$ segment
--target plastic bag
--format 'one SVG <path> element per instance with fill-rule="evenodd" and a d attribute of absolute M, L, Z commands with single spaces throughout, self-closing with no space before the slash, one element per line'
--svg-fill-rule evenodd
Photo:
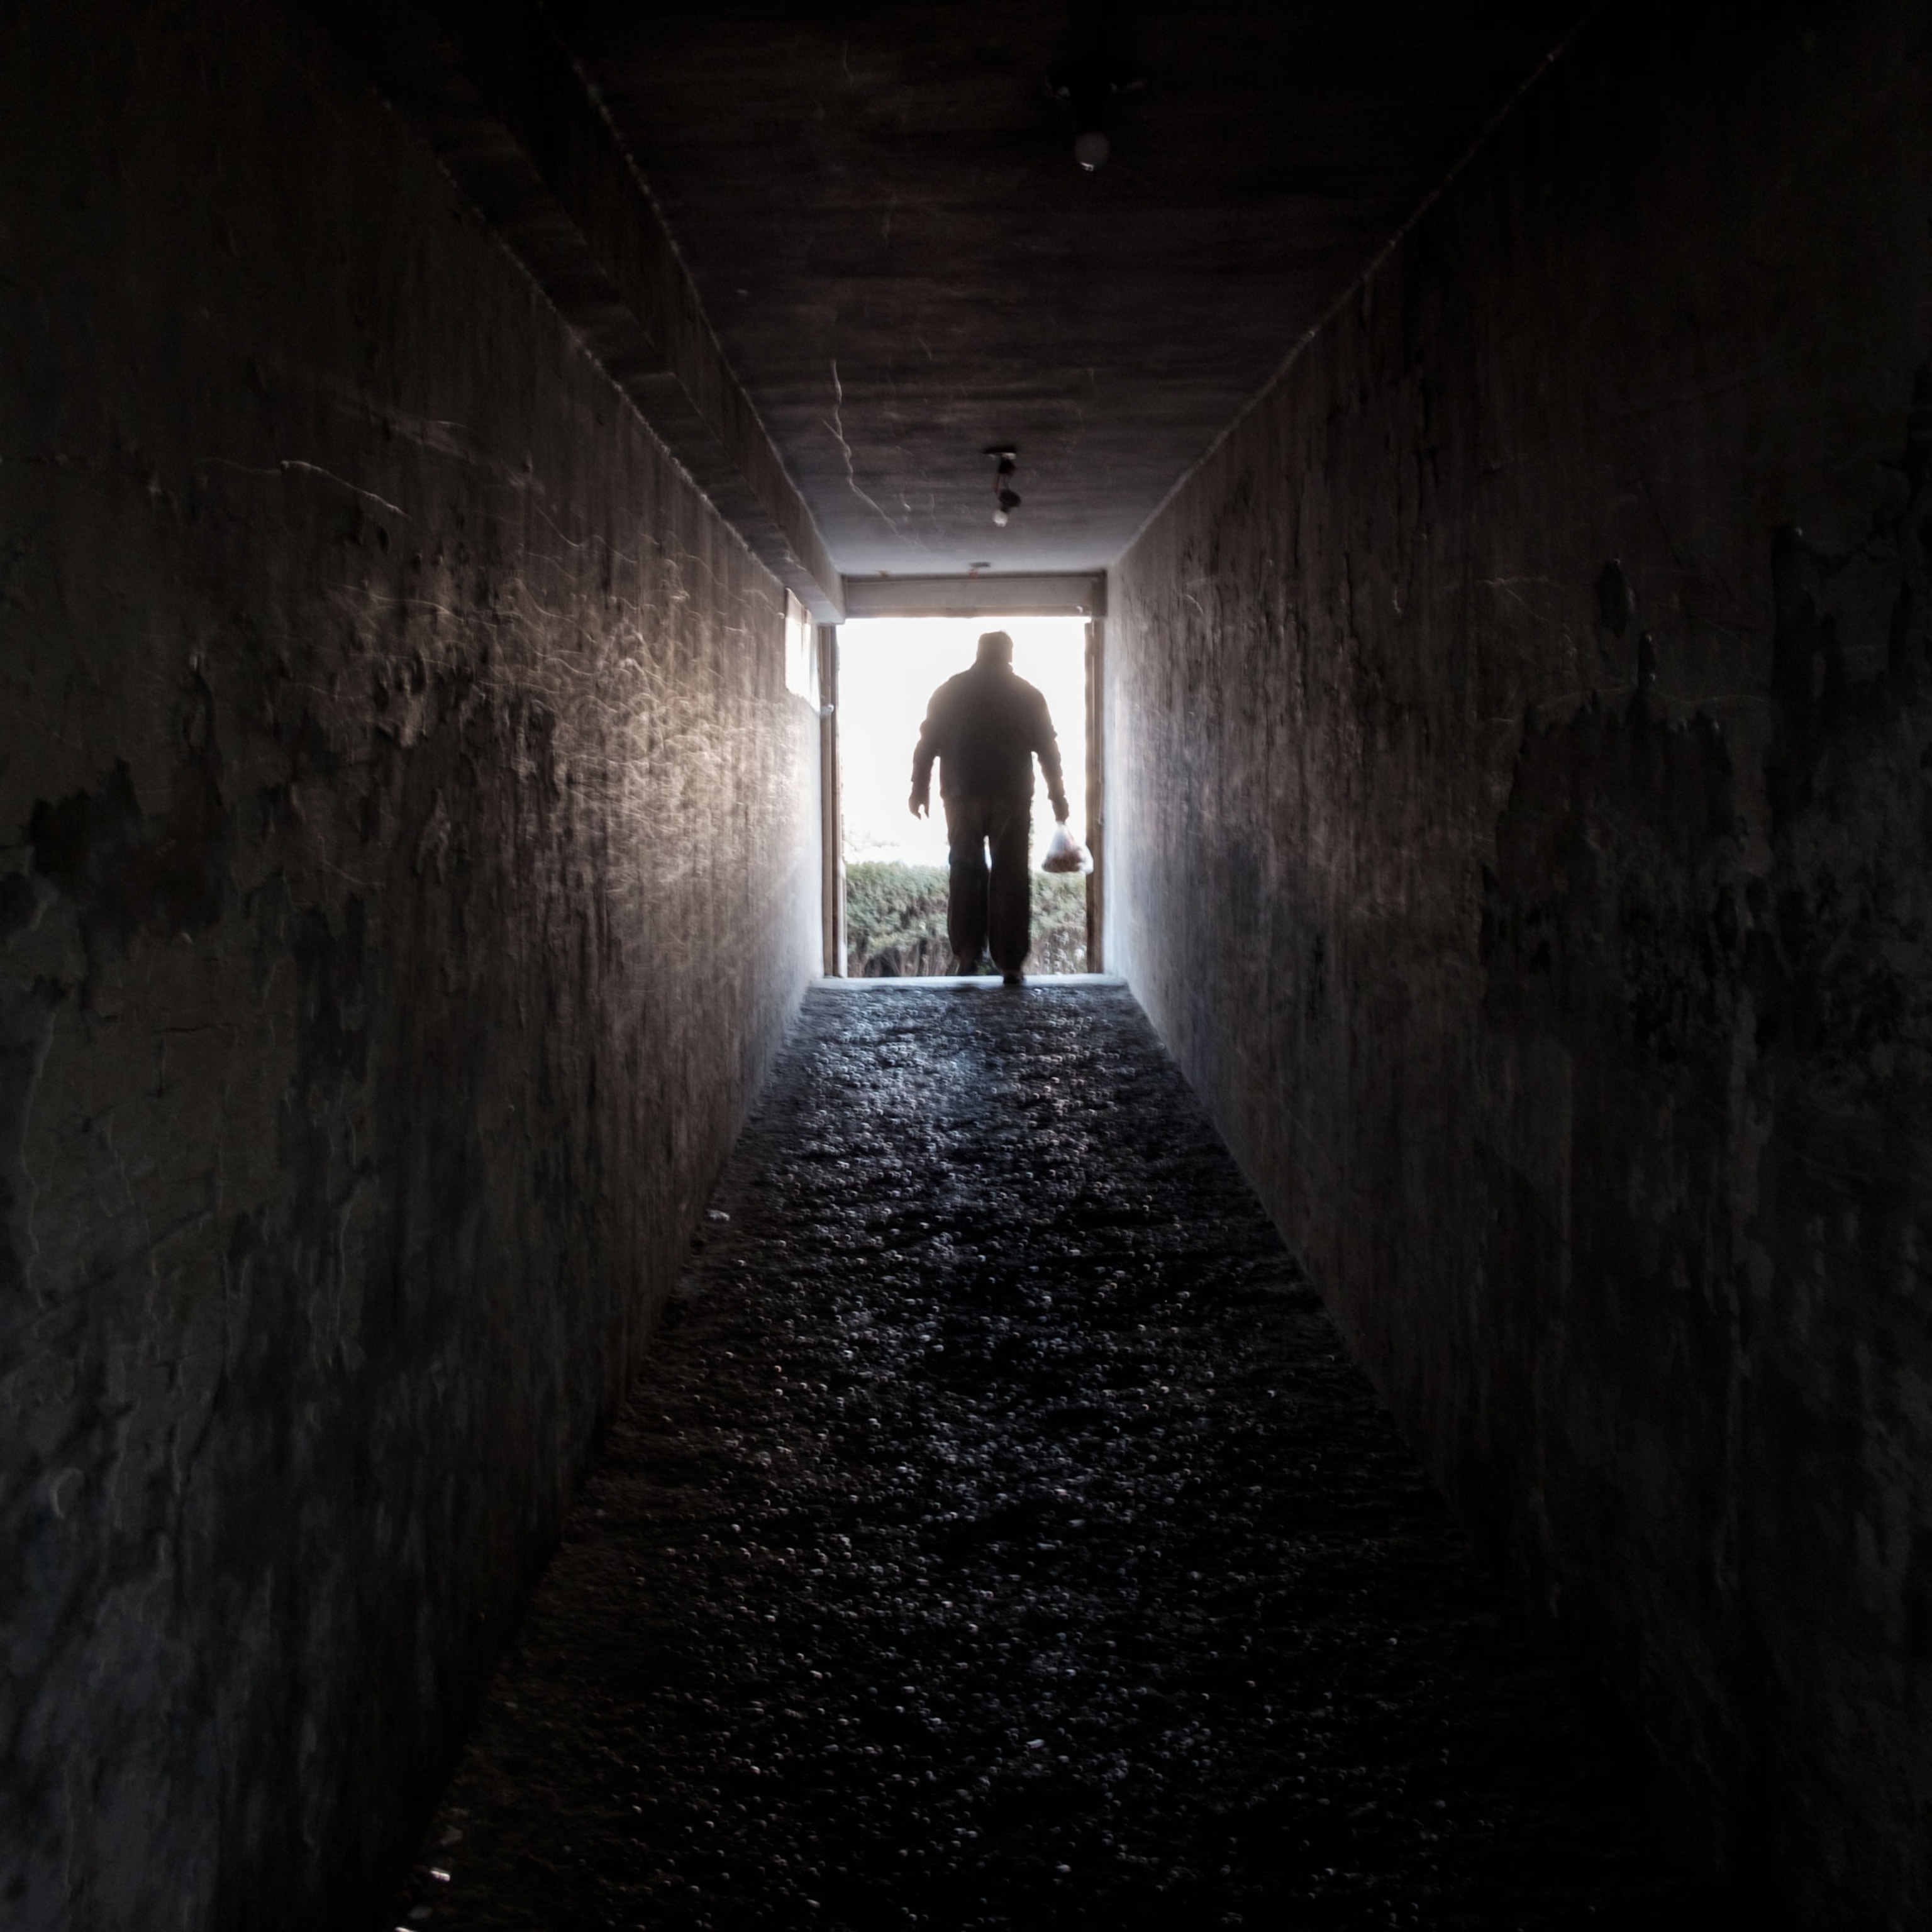
<path fill-rule="evenodd" d="M 1051 874 L 1088 874 L 1093 870 L 1093 858 L 1085 846 L 1074 841 L 1064 822 L 1057 824 L 1042 865 L 1042 870 Z"/>

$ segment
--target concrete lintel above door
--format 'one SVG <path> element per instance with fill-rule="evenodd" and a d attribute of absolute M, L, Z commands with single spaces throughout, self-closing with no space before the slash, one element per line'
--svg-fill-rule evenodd
<path fill-rule="evenodd" d="M 843 579 L 845 608 L 848 618 L 1056 615 L 1102 616 L 1105 614 L 1106 576 L 1104 570 L 1082 573 L 848 578 Z"/>

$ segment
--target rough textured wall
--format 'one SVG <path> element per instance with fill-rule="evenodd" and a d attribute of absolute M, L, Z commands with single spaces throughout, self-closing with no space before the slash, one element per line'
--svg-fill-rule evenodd
<path fill-rule="evenodd" d="M 1702 22 L 1604 15 L 1136 543 L 1111 585 L 1110 948 L 1295 1243 L 1402 1420 L 1556 1633 L 1640 1715 L 1717 1851 L 1786 1886 L 1818 1925 L 1932 1923 L 1932 84 L 1923 8 L 1886 3 Z"/>
<path fill-rule="evenodd" d="M 814 718 L 784 687 L 782 594 L 676 471 L 418 147 L 295 9 L 200 0 L 149 7 L 64 3 L 0 10 L 0 668 L 4 693 L 0 933 L 0 1918 L 9 1928 L 347 1928 L 368 1922 L 428 1804 L 512 1610 L 818 951 Z"/>

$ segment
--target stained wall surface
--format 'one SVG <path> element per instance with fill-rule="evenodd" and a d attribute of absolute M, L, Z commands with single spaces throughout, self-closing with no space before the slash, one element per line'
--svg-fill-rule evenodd
<path fill-rule="evenodd" d="M 1536 1616 L 1642 1720 L 1707 1847 L 1826 1927 L 1932 1922 L 1932 80 L 1923 8 L 1879 1 L 1814 12 L 1598 19 L 1136 542 L 1112 575 L 1109 620 L 1110 964 L 1125 970 L 1414 1438 L 1511 1568 Z"/>
<path fill-rule="evenodd" d="M 296 8 L 185 0 L 170 5 L 27 4 L 0 14 L 0 670 L 5 700 L 0 856 L 0 1918 L 10 1929 L 348 1926 L 368 1922 L 422 1820 L 515 1605 L 819 952 L 815 717 L 784 686 L 782 594 L 675 468 L 410 136 Z"/>

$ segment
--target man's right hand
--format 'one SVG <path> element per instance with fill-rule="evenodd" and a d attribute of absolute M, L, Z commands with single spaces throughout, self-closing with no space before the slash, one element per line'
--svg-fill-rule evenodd
<path fill-rule="evenodd" d="M 910 809 L 911 814 L 916 818 L 928 816 L 929 811 L 929 794 L 926 788 L 915 787 L 912 790 L 910 799 Z"/>

